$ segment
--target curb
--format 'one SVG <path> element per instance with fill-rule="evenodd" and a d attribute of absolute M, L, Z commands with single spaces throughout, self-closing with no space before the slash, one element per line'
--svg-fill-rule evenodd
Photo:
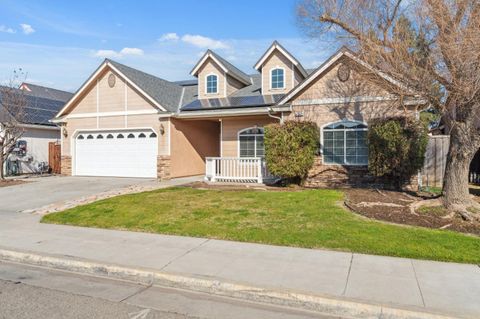
<path fill-rule="evenodd" d="M 54 269 L 124 280 L 150 285 L 155 285 L 188 290 L 249 301 L 290 307 L 302 310 L 313 311 L 335 316 L 351 318 L 368 318 L 415 319 L 419 318 L 432 319 L 448 319 L 453 317 L 426 312 L 422 309 L 414 310 L 401 309 L 377 304 L 371 304 L 343 299 L 336 299 L 318 295 L 301 293 L 285 289 L 277 290 L 251 286 L 240 283 L 221 281 L 206 277 L 187 276 L 146 269 L 131 268 L 110 264 L 103 264 L 79 259 L 69 256 L 40 255 L 36 253 L 18 251 L 0 248 L 0 261 L 6 261 L 26 264 Z"/>

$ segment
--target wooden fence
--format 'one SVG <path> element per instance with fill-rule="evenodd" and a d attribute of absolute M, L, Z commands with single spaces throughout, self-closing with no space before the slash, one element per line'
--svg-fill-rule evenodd
<path fill-rule="evenodd" d="M 441 187 L 443 183 L 443 177 L 445 169 L 446 162 L 449 145 L 449 135 L 435 135 L 433 136 L 429 136 L 429 141 L 427 147 L 424 166 L 421 172 L 422 178 L 422 187 Z"/>

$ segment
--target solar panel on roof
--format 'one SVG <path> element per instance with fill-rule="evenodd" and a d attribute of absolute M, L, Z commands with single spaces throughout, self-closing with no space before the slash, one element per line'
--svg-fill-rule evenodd
<path fill-rule="evenodd" d="M 270 105 L 274 104 L 280 100 L 283 96 L 281 93 L 276 95 L 269 95 L 247 96 L 237 96 L 224 98 L 206 99 L 202 99 L 196 100 L 182 107 L 182 111 L 189 111 L 210 109 L 231 108 L 250 107 Z"/>

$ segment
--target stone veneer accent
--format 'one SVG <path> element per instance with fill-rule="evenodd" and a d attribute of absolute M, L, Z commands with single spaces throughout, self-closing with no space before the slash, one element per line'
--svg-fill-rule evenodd
<path fill-rule="evenodd" d="M 61 156 L 61 175 L 67 176 L 71 176 L 72 174 L 72 161 L 71 156 Z"/>
<path fill-rule="evenodd" d="M 159 155 L 161 156 L 157 156 L 157 176 L 159 179 L 166 180 L 170 179 L 171 174 L 170 170 L 171 164 L 171 157 L 167 155 Z"/>
<path fill-rule="evenodd" d="M 305 183 L 305 187 L 318 188 L 339 188 L 362 187 L 392 188 L 392 185 L 388 181 L 377 178 L 369 174 L 367 166 L 355 166 L 333 165 L 327 165 L 323 164 L 321 156 L 316 156 L 312 169 L 309 172 Z M 405 184 L 403 189 L 414 191 L 418 189 L 418 181 L 417 176 L 413 176 L 409 183 Z"/>

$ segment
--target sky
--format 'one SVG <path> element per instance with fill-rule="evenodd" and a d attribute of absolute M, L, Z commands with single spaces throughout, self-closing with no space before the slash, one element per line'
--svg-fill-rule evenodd
<path fill-rule="evenodd" d="M 296 0 L 250 0 L 230 1 L 224 0 L 116 1 L 104 0 L 60 1 L 46 0 L 40 1 L 0 0 L 0 82 L 4 82 L 11 78 L 13 70 L 21 68 L 26 75 L 25 81 L 75 92 L 106 57 L 170 81 L 191 79 L 190 72 L 192 68 L 207 49 L 211 49 L 248 74 L 255 73 L 253 66 L 273 41 L 277 40 L 299 60 L 305 68 L 317 67 L 339 47 L 333 42 L 323 42 L 306 37 L 296 23 L 295 14 Z"/>

